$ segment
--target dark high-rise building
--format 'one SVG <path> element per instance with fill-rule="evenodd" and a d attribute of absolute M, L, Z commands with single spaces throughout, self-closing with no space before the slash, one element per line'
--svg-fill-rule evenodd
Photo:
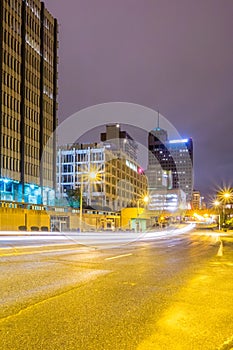
<path fill-rule="evenodd" d="M 150 131 L 148 138 L 148 147 L 149 151 L 148 160 L 148 168 L 153 168 L 153 165 L 157 165 L 156 164 L 160 166 L 162 170 L 168 171 L 172 171 L 172 187 L 177 189 L 178 185 L 178 179 L 176 167 L 176 164 L 169 151 L 168 146 L 168 136 L 167 131 L 159 127 L 156 128 Z"/>
<path fill-rule="evenodd" d="M 193 184 L 193 144 L 191 138 L 187 139 L 172 140 L 168 140 L 168 136 L 167 131 L 158 127 L 149 132 L 148 141 L 149 156 L 148 159 L 148 170 L 153 170 L 153 166 L 159 165 L 161 169 L 167 171 L 171 171 L 172 177 L 172 189 L 179 189 L 183 190 L 186 195 L 187 201 L 191 201 L 192 196 Z"/>
<path fill-rule="evenodd" d="M 187 201 L 190 203 L 192 199 L 193 185 L 193 142 L 191 138 L 183 139 L 172 140 L 168 141 L 167 147 L 172 159 L 174 160 L 175 168 L 171 167 L 171 172 L 177 174 L 175 178 L 178 182 L 174 183 L 174 188 L 180 188 L 185 192 Z"/>
<path fill-rule="evenodd" d="M 0 194 L 2 200 L 8 200 L 50 204 L 53 202 L 56 174 L 56 148 L 55 132 L 57 121 L 57 58 L 58 36 L 57 20 L 48 12 L 43 3 L 38 0 L 0 0 Z"/>

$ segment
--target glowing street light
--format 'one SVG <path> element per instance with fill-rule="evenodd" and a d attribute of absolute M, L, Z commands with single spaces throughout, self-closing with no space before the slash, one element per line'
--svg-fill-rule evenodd
<path fill-rule="evenodd" d="M 223 204 L 224 202 L 223 209 L 223 224 L 225 228 L 226 214 L 226 204 L 228 203 L 232 196 L 232 191 L 227 190 L 227 191 L 222 194 Z"/>
<path fill-rule="evenodd" d="M 223 194 L 224 199 L 226 199 L 226 200 L 230 198 L 231 196 L 232 195 L 228 192 L 227 192 Z"/>
<path fill-rule="evenodd" d="M 90 179 L 95 180 L 97 177 L 98 173 L 97 173 L 93 171 L 91 173 L 90 171 L 89 177 Z"/>
<path fill-rule="evenodd" d="M 139 202 L 144 202 L 144 204 L 148 203 L 149 201 L 149 197 L 150 196 L 146 195 L 143 197 L 138 199 L 137 202 L 137 208 L 139 213 Z"/>
<path fill-rule="evenodd" d="M 217 199 L 213 203 L 216 208 L 218 207 L 219 209 L 221 206 L 222 226 L 226 227 L 225 226 L 226 216 L 226 206 L 232 198 L 233 196 L 233 192 L 231 188 L 227 187 L 225 187 L 219 191 L 217 195 Z M 219 216 L 220 218 L 220 214 L 219 213 Z M 218 211 L 220 212 L 220 210 Z M 220 219 L 219 220 L 220 222 Z"/>
<path fill-rule="evenodd" d="M 232 189 L 228 188 L 223 188 L 218 194 L 219 201 L 222 202 L 226 203 L 226 202 L 232 198 L 233 194 Z"/>
<path fill-rule="evenodd" d="M 84 177 L 88 178 L 88 180 L 93 181 L 98 179 L 99 174 L 96 172 L 92 171 L 89 173 L 85 174 L 81 174 L 81 179 L 80 194 L 80 198 L 79 219 L 80 233 L 82 230 L 82 221 L 83 203 L 83 183 Z"/>
<path fill-rule="evenodd" d="M 145 204 L 149 202 L 149 197 L 150 196 L 146 195 L 142 197 L 137 200 L 137 220 L 139 216 L 139 203 L 142 202 Z"/>

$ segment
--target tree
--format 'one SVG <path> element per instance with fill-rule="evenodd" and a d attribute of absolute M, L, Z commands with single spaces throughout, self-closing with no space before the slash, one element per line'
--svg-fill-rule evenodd
<path fill-rule="evenodd" d="M 233 218 L 229 218 L 231 219 L 226 220 L 226 224 L 229 229 L 232 229 L 233 227 Z"/>
<path fill-rule="evenodd" d="M 67 190 L 67 199 L 70 206 L 70 207 L 75 208 L 80 208 L 80 200 L 81 194 L 80 187 L 76 187 L 78 188 L 72 189 Z M 87 206 L 86 205 L 86 201 L 85 203 L 84 198 L 82 198 L 83 203 L 83 207 Z"/>

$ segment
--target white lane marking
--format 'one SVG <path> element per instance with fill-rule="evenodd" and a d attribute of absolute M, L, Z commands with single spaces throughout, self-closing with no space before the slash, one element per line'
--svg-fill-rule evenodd
<path fill-rule="evenodd" d="M 111 260 L 120 258 L 130 256 L 134 254 L 130 253 L 128 254 L 120 255 L 107 258 L 104 259 L 106 260 Z"/>

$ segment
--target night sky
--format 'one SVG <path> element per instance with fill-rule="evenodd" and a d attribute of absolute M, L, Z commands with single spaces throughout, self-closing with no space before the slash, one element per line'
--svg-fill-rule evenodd
<path fill-rule="evenodd" d="M 157 110 L 159 105 L 160 111 L 177 129 L 183 138 L 192 137 L 194 142 L 194 156 L 195 188 L 201 190 L 205 195 L 213 193 L 218 185 L 231 184 L 233 172 L 233 13 L 233 0 L 227 0 L 65 0 L 45 0 L 46 8 L 59 20 L 59 121 L 63 120 L 81 109 L 100 103 L 118 101 L 136 103 Z"/>

